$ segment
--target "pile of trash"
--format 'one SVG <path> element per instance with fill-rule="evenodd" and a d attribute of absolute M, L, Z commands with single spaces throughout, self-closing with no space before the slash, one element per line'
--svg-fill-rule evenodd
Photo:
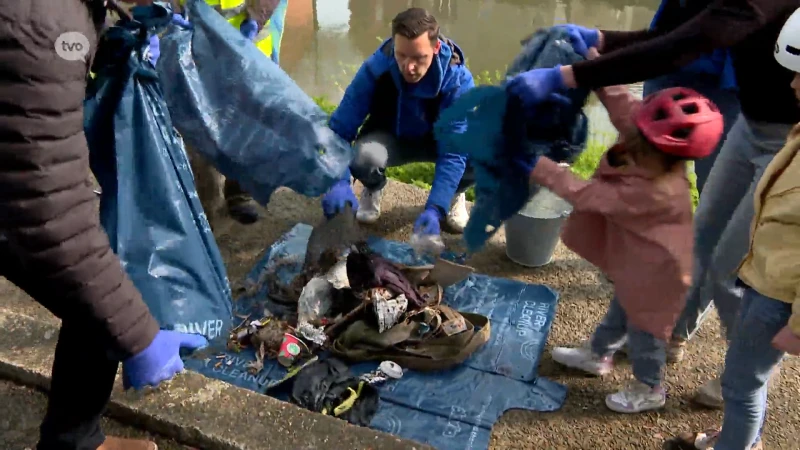
<path fill-rule="evenodd" d="M 393 263 L 370 249 L 365 240 L 356 240 L 359 233 L 329 232 L 351 215 L 342 214 L 322 226 L 316 237 L 312 234 L 302 272 L 289 282 L 281 281 L 281 265 L 299 263 L 293 260 L 279 261 L 265 269 L 256 285 L 246 289 L 251 296 L 265 287 L 269 297 L 264 304 L 287 306 L 285 311 L 265 309 L 263 318 L 242 317 L 242 323 L 231 331 L 227 348 L 235 352 L 249 347 L 255 352 L 256 359 L 248 368 L 253 375 L 264 369 L 264 361 L 275 359 L 288 370 L 285 377 L 268 385 L 267 393 L 287 392 L 291 402 L 314 411 L 336 416 L 355 424 L 366 425 L 377 410 L 377 393 L 373 385 L 401 377 L 405 369 L 427 371 L 448 369 L 462 363 L 490 338 L 489 318 L 476 314 L 459 312 L 441 303 L 445 288 L 467 278 L 474 269 L 441 259 L 431 265 L 410 267 Z M 379 370 L 359 377 L 353 375 L 345 363 L 359 363 L 369 361 L 380 362 Z M 319 238 L 322 234 L 335 237 L 336 245 Z M 354 230 L 349 223 L 343 229 Z"/>

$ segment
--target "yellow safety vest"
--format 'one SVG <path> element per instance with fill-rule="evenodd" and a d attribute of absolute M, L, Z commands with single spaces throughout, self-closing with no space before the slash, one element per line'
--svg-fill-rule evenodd
<path fill-rule="evenodd" d="M 245 0 L 204 0 L 210 6 L 211 6 L 225 18 L 230 24 L 238 30 L 243 22 L 248 18 Z M 267 22 L 255 38 L 254 43 L 264 54 L 271 58 L 273 54 L 273 43 L 272 35 L 268 31 L 269 22 Z M 185 0 L 181 0 L 181 5 L 185 4 Z"/>

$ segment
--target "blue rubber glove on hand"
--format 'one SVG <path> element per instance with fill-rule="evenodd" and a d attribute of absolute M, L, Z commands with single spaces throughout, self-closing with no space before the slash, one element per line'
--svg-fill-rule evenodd
<path fill-rule="evenodd" d="M 258 33 L 258 25 L 255 20 L 251 19 L 246 19 L 248 20 L 243 21 L 240 26 L 240 30 L 241 34 L 249 40 L 254 41 Z"/>
<path fill-rule="evenodd" d="M 547 101 L 551 101 L 568 105 L 572 102 L 566 97 L 560 93 L 566 89 L 561 72 L 561 65 L 555 67 L 546 69 L 535 69 L 521 73 L 509 79 L 506 85 L 506 89 L 508 93 L 515 96 L 520 99 L 523 107 L 530 113 L 535 112 L 535 106 Z"/>
<path fill-rule="evenodd" d="M 353 191 L 349 180 L 341 180 L 334 185 L 322 199 L 322 206 L 323 212 L 326 218 L 330 219 L 341 211 L 345 209 L 347 202 L 351 204 L 353 212 L 357 211 L 359 206 L 358 201 Z"/>
<path fill-rule="evenodd" d="M 123 385 L 125 389 L 133 388 L 137 390 L 149 385 L 154 387 L 162 382 L 170 379 L 185 368 L 180 355 L 180 350 L 184 348 L 194 351 L 207 346 L 208 342 L 204 335 L 190 334 L 173 331 L 160 330 L 147 348 L 123 362 Z"/>
<path fill-rule="evenodd" d="M 176 13 L 173 13 L 172 18 L 172 23 L 182 28 L 187 29 L 192 29 L 193 25 L 185 18 L 180 14 Z"/>
<path fill-rule="evenodd" d="M 588 49 L 592 47 L 597 47 L 599 42 L 600 34 L 599 30 L 595 29 L 591 29 L 573 24 L 567 24 L 554 27 L 565 30 L 570 37 L 570 42 L 572 45 L 575 52 L 585 57 L 587 56 Z"/>
<path fill-rule="evenodd" d="M 415 222 L 413 229 L 413 234 L 432 235 L 440 235 L 441 232 L 440 223 L 443 217 L 442 216 L 436 207 L 427 207 Z"/>
<path fill-rule="evenodd" d="M 152 35 L 149 39 L 149 44 L 145 52 L 145 58 L 149 60 L 151 64 L 155 67 L 158 59 L 160 55 L 160 41 L 158 35 Z"/>

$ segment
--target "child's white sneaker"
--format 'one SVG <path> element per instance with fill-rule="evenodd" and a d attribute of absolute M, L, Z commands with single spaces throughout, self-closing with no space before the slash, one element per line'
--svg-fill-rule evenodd
<path fill-rule="evenodd" d="M 562 347 L 557 347 L 552 350 L 551 354 L 554 361 L 568 367 L 581 370 L 590 374 L 601 376 L 610 373 L 613 368 L 613 362 L 611 357 L 601 357 L 593 354 L 587 342 L 585 345 L 576 348 Z"/>
<path fill-rule="evenodd" d="M 666 393 L 662 386 L 651 387 L 637 380 L 633 380 L 621 391 L 608 395 L 605 400 L 608 408 L 615 412 L 631 414 L 662 408 L 665 404 L 666 398 Z"/>

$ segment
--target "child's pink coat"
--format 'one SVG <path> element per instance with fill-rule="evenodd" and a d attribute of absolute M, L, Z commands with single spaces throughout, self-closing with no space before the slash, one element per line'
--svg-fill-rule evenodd
<path fill-rule="evenodd" d="M 684 165 L 679 165 L 674 171 L 655 180 L 653 174 L 638 166 L 610 167 L 605 154 L 594 176 L 588 182 L 577 178 L 569 170 L 544 157 L 540 158 L 531 175 L 532 181 L 546 187 L 572 204 L 574 209 L 564 226 L 562 237 L 564 244 L 608 275 L 615 285 L 616 297 L 628 316 L 629 324 L 662 340 L 669 340 L 674 326 L 684 306 L 687 291 L 691 281 L 693 244 L 692 209 L 689 184 Z M 628 120 L 639 102 L 623 87 L 610 87 L 599 94 L 617 128 L 632 126 Z"/>

